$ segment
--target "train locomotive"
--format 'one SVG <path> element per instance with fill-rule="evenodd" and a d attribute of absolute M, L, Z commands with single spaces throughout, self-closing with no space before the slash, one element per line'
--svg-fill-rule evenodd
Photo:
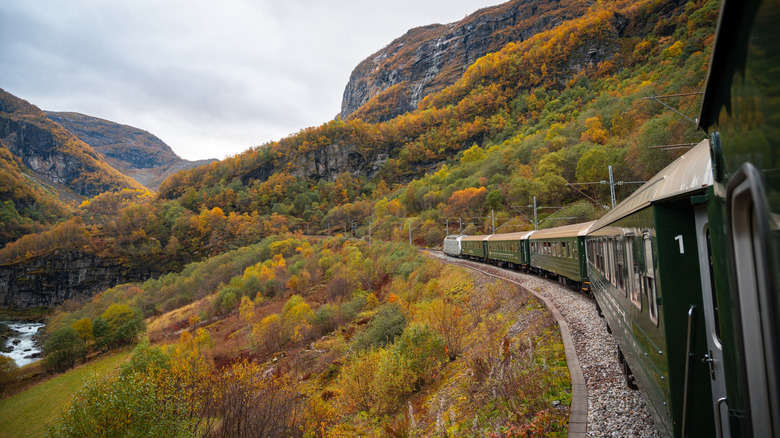
<path fill-rule="evenodd" d="M 777 0 L 723 1 L 722 8 L 698 126 L 710 136 L 660 172 L 598 221 L 535 231 L 484 236 L 447 236 L 443 246 L 446 254 L 545 275 L 592 294 L 619 346 L 616 355 L 629 387 L 641 390 L 660 432 L 666 436 L 780 437 L 780 147 L 780 87 L 776 77 L 780 67 L 780 41 L 775 28 L 780 19 L 780 4 Z"/>

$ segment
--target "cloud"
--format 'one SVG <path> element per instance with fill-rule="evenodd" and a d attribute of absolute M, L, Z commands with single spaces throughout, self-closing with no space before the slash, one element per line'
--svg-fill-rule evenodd
<path fill-rule="evenodd" d="M 216 2 L 205 0 L 70 0 L 2 0 L 0 10 L 0 87 L 46 110 L 74 111 L 146 129 L 167 142 L 178 154 L 187 159 L 221 158 L 330 120 L 339 112 L 342 95 L 352 69 L 361 61 L 415 26 L 456 21 L 493 2 L 430 0 L 400 0 L 382 3 L 353 0 L 316 1 L 310 0 L 261 1 L 235 0 Z"/>

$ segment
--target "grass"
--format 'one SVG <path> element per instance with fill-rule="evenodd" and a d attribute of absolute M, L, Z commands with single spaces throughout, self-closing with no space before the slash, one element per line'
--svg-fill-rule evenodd
<path fill-rule="evenodd" d="M 112 371 L 129 358 L 131 352 L 127 351 L 111 355 L 94 361 L 63 374 L 52 378 L 6 399 L 0 400 L 0 438 L 10 437 L 45 437 L 45 425 L 55 420 L 60 411 L 71 399 L 75 392 L 81 388 L 87 379 L 95 375 L 103 375 Z"/>

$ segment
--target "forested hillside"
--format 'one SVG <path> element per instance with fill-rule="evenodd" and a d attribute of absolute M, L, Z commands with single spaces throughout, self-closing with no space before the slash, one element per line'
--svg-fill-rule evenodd
<path fill-rule="evenodd" d="M 541 229 L 596 218 L 609 208 L 608 165 L 619 182 L 646 180 L 704 136 L 692 124 L 648 97 L 677 94 L 662 101 L 696 118 L 719 6 L 716 0 L 621 0 L 612 2 L 540 2 L 540 17 L 559 6 L 571 13 L 534 34 L 505 44 L 473 62 L 458 79 L 421 99 L 417 108 L 389 118 L 398 105 L 390 97 L 412 92 L 403 82 L 375 95 L 347 118 L 338 118 L 226 159 L 169 176 L 154 195 L 138 187 L 100 193 L 61 213 L 69 219 L 11 242 L 0 250 L 0 299 L 8 307 L 26 307 L 46 294 L 57 308 L 49 319 L 46 366 L 53 371 L 63 371 L 91 357 L 144 340 L 117 372 L 89 383 L 49 429 L 51 436 L 78 436 L 88 428 L 101 434 L 251 436 L 564 436 L 571 393 L 563 350 L 554 321 L 537 301 L 511 285 L 490 280 L 424 258 L 413 246 L 439 246 L 448 231 L 475 234 L 534 229 L 532 203 L 538 204 Z M 115 287 L 76 274 L 61 282 L 72 289 L 51 291 L 49 278 L 77 272 L 83 269 L 104 269 L 117 275 L 100 275 Z M 511 2 L 471 17 L 484 17 L 534 2 Z M 618 202 L 637 185 L 617 185 Z M 20 160 L 9 158 L 20 170 L 7 179 L 23 180 Z"/>
<path fill-rule="evenodd" d="M 0 213 L 4 226 L 0 233 L 0 244 L 15 240 L 25 234 L 41 230 L 44 226 L 51 225 L 71 208 L 66 205 L 78 205 L 84 197 L 92 197 L 109 190 L 120 190 L 124 188 L 141 189 L 141 185 L 111 167 L 94 150 L 57 124 L 48 119 L 37 107 L 0 89 L 0 179 L 0 203 Z"/>
<path fill-rule="evenodd" d="M 78 233 L 79 251 L 115 258 L 150 274 L 177 268 L 183 264 L 258 241 L 263 236 L 292 231 L 313 234 L 352 233 L 363 237 L 370 231 L 374 239 L 407 239 L 411 225 L 412 240 L 419 245 L 437 245 L 456 222 L 467 234 L 493 230 L 492 212 L 498 231 L 513 231 L 531 228 L 533 196 L 542 208 L 542 228 L 599 216 L 610 197 L 605 185 L 570 185 L 607 180 L 607 166 L 611 164 L 617 181 L 643 181 L 677 157 L 684 149 L 661 150 L 651 146 L 697 142 L 703 137 L 692 125 L 646 96 L 698 92 L 703 84 L 718 6 L 716 1 L 669 2 L 644 0 L 593 4 L 584 15 L 520 42 L 512 43 L 476 61 L 456 83 L 423 99 L 418 109 L 381 123 L 337 119 L 209 165 L 171 175 L 154 198 L 142 193 L 104 194 L 82 204 L 70 230 Z M 71 239 L 44 232 L 7 245 L 0 253 L 1 264 L 21 263 L 71 247 Z M 694 94 L 665 101 L 695 117 L 698 99 Z M 627 196 L 633 185 L 617 186 L 618 199 Z M 545 217 L 558 209 L 557 217 Z"/>

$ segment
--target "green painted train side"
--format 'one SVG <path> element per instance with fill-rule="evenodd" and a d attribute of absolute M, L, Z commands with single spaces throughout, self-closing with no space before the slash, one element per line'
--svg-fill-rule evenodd
<path fill-rule="evenodd" d="M 461 255 L 466 256 L 482 259 L 486 258 L 487 252 L 486 243 L 482 240 L 461 240 Z"/>
<path fill-rule="evenodd" d="M 511 263 L 514 267 L 526 266 L 529 264 L 528 241 L 526 240 L 516 239 L 518 240 L 487 241 L 488 258 L 491 260 L 506 263 Z"/>
<path fill-rule="evenodd" d="M 530 265 L 534 268 L 557 274 L 579 283 L 586 282 L 588 278 L 584 262 L 579 255 L 584 254 L 584 237 L 577 237 L 550 239 L 534 239 L 533 234 L 529 240 L 529 251 Z"/>
<path fill-rule="evenodd" d="M 683 400 L 685 389 L 686 342 L 688 313 L 691 306 L 701 309 L 700 287 L 692 210 L 689 197 L 648 207 L 615 221 L 608 226 L 592 232 L 586 237 L 587 259 L 591 288 L 637 382 L 648 400 L 655 422 L 666 436 L 682 436 Z M 714 433 L 712 412 L 708 405 L 688 400 L 686 429 L 696 431 L 696 436 L 709 436 Z M 697 401 L 710 392 L 706 364 L 692 362 L 689 385 L 689 398 L 696 394 Z M 694 353 L 698 358 L 707 353 L 703 319 L 694 317 Z"/>
<path fill-rule="evenodd" d="M 706 205 L 711 249 L 713 256 L 712 272 L 717 336 L 722 347 L 723 363 L 716 377 L 725 380 L 725 394 L 723 398 L 724 436 L 780 436 L 780 286 L 780 153 L 780 91 L 776 73 L 780 67 L 780 50 L 777 24 L 780 17 L 780 4 L 775 1 L 747 0 L 724 0 L 700 117 L 700 126 L 710 134 L 713 165 L 714 186 Z"/>

